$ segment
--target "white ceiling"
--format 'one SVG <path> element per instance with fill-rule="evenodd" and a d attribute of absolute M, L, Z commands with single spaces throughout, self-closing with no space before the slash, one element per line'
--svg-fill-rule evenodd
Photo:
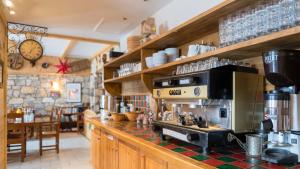
<path fill-rule="evenodd" d="M 16 22 L 41 26 L 45 26 L 49 28 L 48 32 L 51 33 L 86 37 L 109 40 L 119 41 L 121 36 L 137 26 L 142 20 L 151 15 L 173 0 L 146 0 L 148 1 L 140 0 L 10 0 L 14 3 L 13 10 L 17 13 L 14 15 L 8 15 L 8 20 L 11 22 Z M 102 23 L 96 31 L 93 30 L 100 20 Z M 128 18 L 125 22 L 123 19 L 124 17 Z"/>

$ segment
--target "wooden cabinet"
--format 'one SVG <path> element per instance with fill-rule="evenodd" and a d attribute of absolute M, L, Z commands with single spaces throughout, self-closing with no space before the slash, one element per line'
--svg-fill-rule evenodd
<path fill-rule="evenodd" d="M 134 142 L 129 138 L 122 138 L 124 137 L 117 138 L 116 136 L 106 132 L 107 130 L 101 128 L 101 132 L 99 128 L 95 127 L 91 135 L 91 158 L 93 169 L 183 169 L 181 168 L 189 169 L 193 169 L 214 168 L 207 165 L 198 163 L 195 164 L 191 159 L 183 159 L 185 158 L 178 155 L 173 155 L 168 152 L 155 149 L 144 144 L 140 144 L 139 142 Z"/>
<path fill-rule="evenodd" d="M 101 169 L 118 169 L 118 152 L 117 139 L 113 136 L 105 132 L 101 132 L 101 150 L 100 157 L 97 159 L 102 161 L 101 164 Z"/>
<path fill-rule="evenodd" d="M 91 140 L 91 159 L 92 165 L 94 169 L 102 169 L 101 166 L 101 164 L 102 160 L 100 160 L 101 152 L 101 133 L 99 129 L 94 129 L 93 133 L 92 131 Z"/>
<path fill-rule="evenodd" d="M 139 153 L 138 149 L 126 143 L 119 141 L 118 147 L 119 167 L 118 169 L 139 169 Z"/>
<path fill-rule="evenodd" d="M 167 163 L 163 160 L 156 157 L 150 154 L 146 154 L 148 155 L 142 155 L 141 158 L 142 163 L 141 165 L 141 169 L 168 169 L 167 167 Z"/>

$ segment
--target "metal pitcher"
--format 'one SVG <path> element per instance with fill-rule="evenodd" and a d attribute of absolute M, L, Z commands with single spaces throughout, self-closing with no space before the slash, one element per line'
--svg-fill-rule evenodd
<path fill-rule="evenodd" d="M 260 134 L 247 134 L 246 137 L 246 143 L 242 143 L 237 137 L 232 134 L 228 134 L 228 139 L 230 142 L 234 140 L 236 140 L 241 147 L 246 151 L 246 155 L 250 157 L 257 157 L 261 156 L 264 148 L 264 144 L 265 145 L 269 142 L 265 142 L 264 140 L 264 136 Z"/>

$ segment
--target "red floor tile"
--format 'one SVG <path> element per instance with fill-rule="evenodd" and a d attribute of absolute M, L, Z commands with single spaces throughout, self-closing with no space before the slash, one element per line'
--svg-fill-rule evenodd
<path fill-rule="evenodd" d="M 249 163 L 248 163 L 241 161 L 235 161 L 230 164 L 241 168 L 246 169 L 251 168 L 249 167 L 254 166 L 252 165 Z"/>
<path fill-rule="evenodd" d="M 173 144 L 169 144 L 171 145 L 163 146 L 168 149 L 173 149 L 179 147 Z"/>
<path fill-rule="evenodd" d="M 243 160 L 247 158 L 246 157 L 245 153 L 240 153 L 242 154 L 235 154 L 229 155 L 229 156 L 239 160 Z"/>
<path fill-rule="evenodd" d="M 224 162 L 219 160 L 213 159 L 209 159 L 207 160 L 201 161 L 207 164 L 215 167 L 225 164 Z"/>
<path fill-rule="evenodd" d="M 194 156 L 200 155 L 199 154 L 199 153 L 191 151 L 188 151 L 180 153 L 182 154 L 189 157 Z"/>
<path fill-rule="evenodd" d="M 192 145 L 190 146 L 185 146 L 185 148 L 192 150 L 196 150 L 200 148 L 198 146 L 194 146 Z"/>
<path fill-rule="evenodd" d="M 270 163 L 263 163 L 259 165 L 261 166 L 268 169 L 286 169 L 286 167 L 277 165 Z"/>
<path fill-rule="evenodd" d="M 216 158 L 215 159 L 223 156 L 223 155 L 218 153 L 212 152 L 214 153 L 210 153 L 208 156 L 212 158 Z"/>

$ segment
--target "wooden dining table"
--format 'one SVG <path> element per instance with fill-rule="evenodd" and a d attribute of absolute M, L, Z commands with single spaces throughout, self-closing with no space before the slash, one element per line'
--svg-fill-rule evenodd
<path fill-rule="evenodd" d="M 42 117 L 37 120 L 38 119 L 32 118 L 26 118 L 25 116 L 27 115 L 24 115 L 24 119 L 23 124 L 26 129 L 25 130 L 26 133 L 25 133 L 27 136 L 27 129 L 32 129 L 39 128 L 42 124 L 53 123 L 58 123 L 59 121 L 58 119 L 50 120 L 50 118 L 44 118 Z M 15 121 L 14 123 L 18 124 L 19 123 L 23 123 L 20 121 Z"/>

